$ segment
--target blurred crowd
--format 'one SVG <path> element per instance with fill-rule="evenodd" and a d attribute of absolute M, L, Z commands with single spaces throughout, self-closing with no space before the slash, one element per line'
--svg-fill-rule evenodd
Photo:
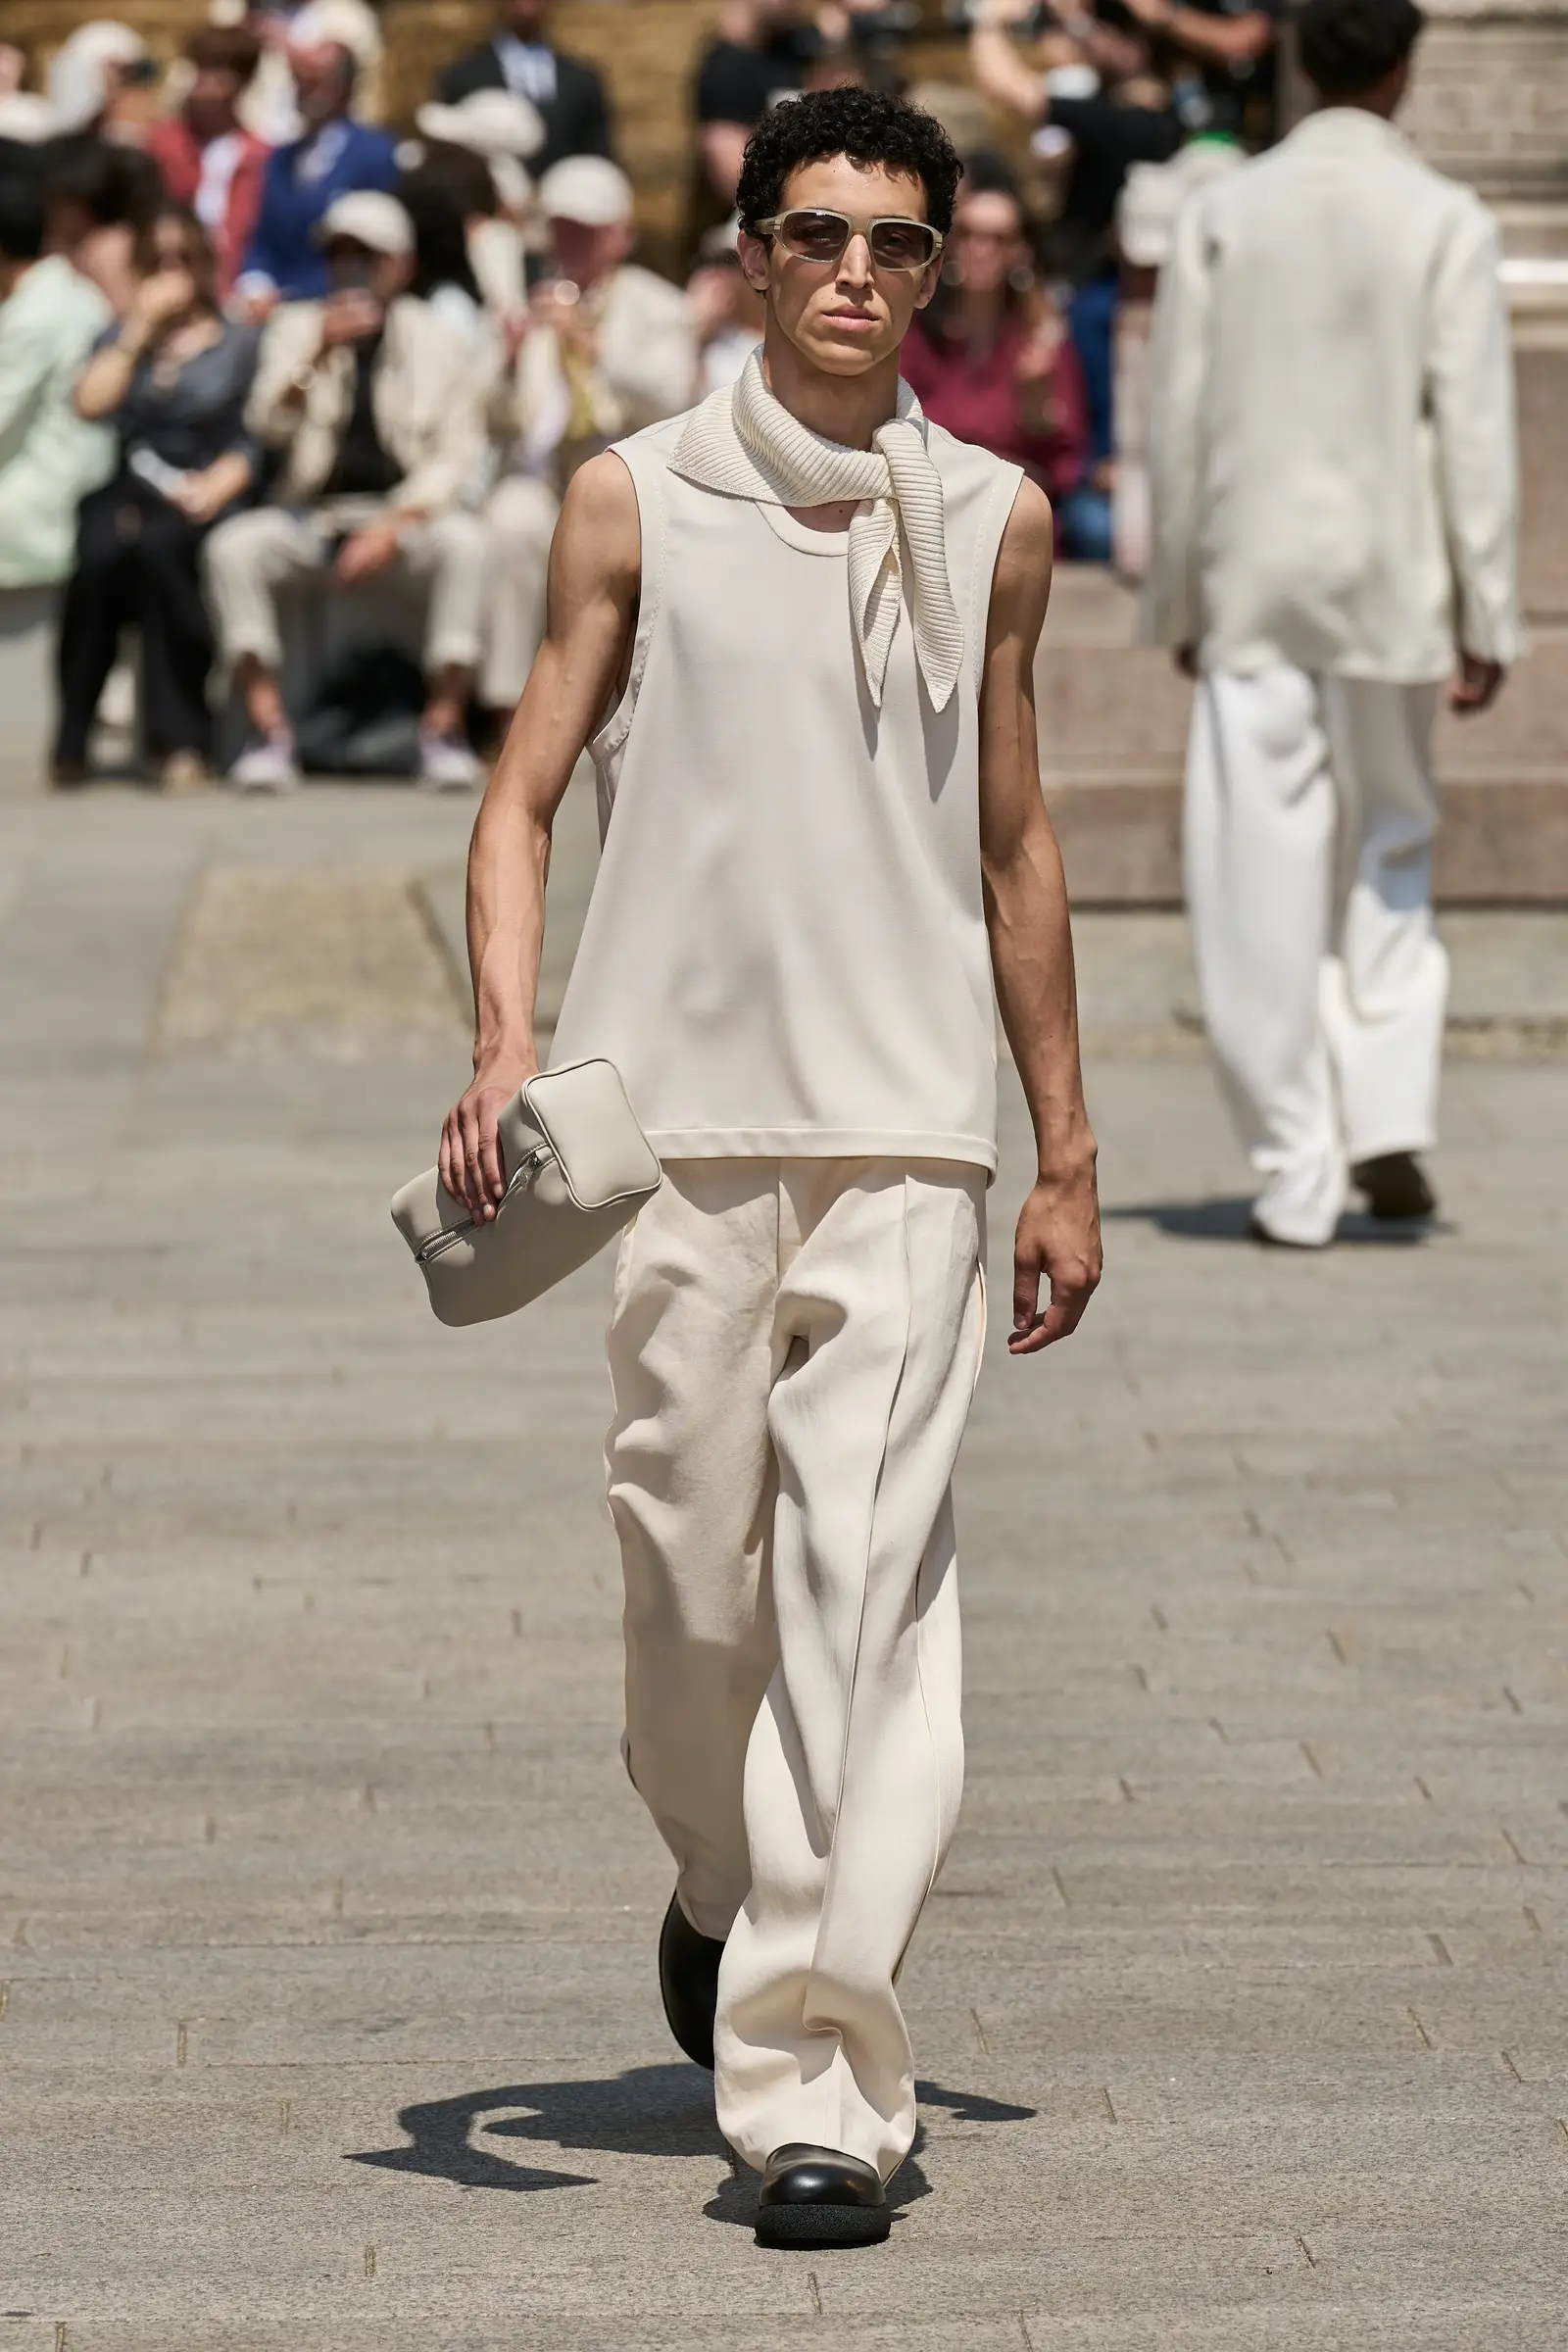
<path fill-rule="evenodd" d="M 433 786 L 472 786 L 486 740 L 515 703 L 542 633 L 548 547 L 564 485 L 587 456 L 735 378 L 760 334 L 760 305 L 739 270 L 733 205 L 745 140 L 765 112 L 803 90 L 851 81 L 901 89 L 914 0 L 725 0 L 691 92 L 695 126 L 680 282 L 635 261 L 634 206 L 602 75 L 553 45 L 547 0 L 501 0 L 490 38 L 447 66 L 405 137 L 381 124 L 382 30 L 368 0 L 218 0 L 175 62 L 161 65 L 129 26 L 104 19 L 72 32 L 36 77 L 24 53 L 0 43 L 0 589 L 59 588 L 57 783 L 82 782 L 105 686 L 135 627 L 140 751 L 171 791 L 202 783 L 220 761 L 241 788 L 285 790 L 309 767 L 411 770 Z M 1026 466 L 1053 494 L 1063 555 L 1141 567 L 1142 318 L 1183 194 L 1274 136 L 1276 0 L 1097 0 L 1087 13 L 1035 0 L 954 0 L 948 18 L 967 42 L 970 81 L 914 85 L 965 153 L 966 171 L 939 291 L 906 345 L 905 371 L 933 418 Z M 405 623 L 324 666 L 290 652 L 320 639 L 292 621 L 323 584 L 380 598 Z"/>

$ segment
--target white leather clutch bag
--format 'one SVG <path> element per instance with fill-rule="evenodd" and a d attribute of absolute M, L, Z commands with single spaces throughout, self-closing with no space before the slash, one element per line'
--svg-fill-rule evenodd
<path fill-rule="evenodd" d="M 433 1311 L 444 1324 L 461 1326 L 505 1316 L 528 1303 L 583 1264 L 625 1226 L 661 1182 L 660 1162 L 634 1115 L 613 1063 L 597 1057 L 552 1070 L 527 1081 L 503 1111 L 497 1124 L 508 1190 L 493 1221 L 479 1222 L 446 1191 L 434 1167 L 403 1187 L 392 1200 L 391 1216 L 424 1276 Z"/>

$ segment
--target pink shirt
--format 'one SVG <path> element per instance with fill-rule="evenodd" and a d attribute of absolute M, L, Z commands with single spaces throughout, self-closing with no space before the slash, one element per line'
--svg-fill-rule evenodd
<path fill-rule="evenodd" d="M 901 351 L 901 373 L 913 389 L 927 415 L 959 439 L 976 444 L 1019 466 L 1053 496 L 1062 496 L 1077 486 L 1089 458 L 1090 440 L 1087 394 L 1079 356 L 1065 334 L 1056 347 L 1049 387 L 1057 424 L 1050 436 L 1035 435 L 1021 425 L 1012 370 L 1029 331 L 1019 320 L 1006 319 L 992 351 L 975 357 L 961 341 L 928 325 L 923 315 L 916 318 Z"/>

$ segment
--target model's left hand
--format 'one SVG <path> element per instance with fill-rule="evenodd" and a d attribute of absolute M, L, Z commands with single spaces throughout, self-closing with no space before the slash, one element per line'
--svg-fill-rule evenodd
<path fill-rule="evenodd" d="M 1500 690 L 1506 674 L 1502 664 L 1461 650 L 1448 695 L 1448 707 L 1457 716 L 1475 715 L 1489 708 Z"/>
<path fill-rule="evenodd" d="M 1035 1353 L 1075 1330 L 1101 1278 L 1102 1259 L 1093 1144 L 1081 1168 L 1066 1176 L 1040 1176 L 1024 1204 L 1016 1228 L 1014 1254 L 1013 1324 L 1007 1343 L 1011 1355 Z M 1043 1312 L 1040 1303 L 1042 1277 L 1047 1282 L 1049 1302 Z"/>
<path fill-rule="evenodd" d="M 341 584 L 350 585 L 372 576 L 389 565 L 398 554 L 399 540 L 397 525 L 388 521 L 365 526 L 351 535 L 339 551 L 334 566 L 334 575 Z"/>

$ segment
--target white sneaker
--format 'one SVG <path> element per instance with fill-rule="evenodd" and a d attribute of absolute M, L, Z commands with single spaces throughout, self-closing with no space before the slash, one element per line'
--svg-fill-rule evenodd
<path fill-rule="evenodd" d="M 480 783 L 483 771 L 481 763 L 465 738 L 456 734 L 440 734 L 421 728 L 419 739 L 419 782 L 424 788 L 436 791 L 471 791 Z"/>
<path fill-rule="evenodd" d="M 243 792 L 282 793 L 296 789 L 302 781 L 292 735 L 279 732 L 257 739 L 242 752 L 228 770 L 228 781 L 235 790 Z"/>

